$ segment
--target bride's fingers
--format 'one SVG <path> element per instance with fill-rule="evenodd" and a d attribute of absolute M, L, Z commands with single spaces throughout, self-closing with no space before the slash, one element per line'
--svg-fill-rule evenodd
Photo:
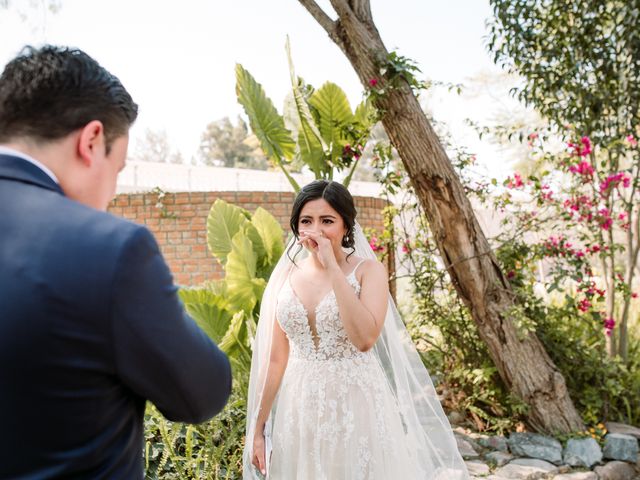
<path fill-rule="evenodd" d="M 260 452 L 257 456 L 257 467 L 263 475 L 266 475 L 265 463 L 264 458 L 264 452 Z"/>

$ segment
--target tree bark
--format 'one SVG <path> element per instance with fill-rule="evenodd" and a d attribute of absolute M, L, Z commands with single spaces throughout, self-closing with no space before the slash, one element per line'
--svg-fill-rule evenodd
<path fill-rule="evenodd" d="M 382 114 L 382 122 L 390 139 L 400 156 L 423 208 L 439 250 L 459 296 L 470 310 L 480 336 L 487 345 L 491 356 L 505 384 L 519 397 L 529 405 L 528 422 L 533 429 L 545 432 L 567 432 L 584 429 L 583 423 L 568 394 L 564 379 L 534 334 L 520 335 L 508 314 L 515 306 L 514 295 L 478 223 L 469 201 L 447 155 L 408 83 L 378 98 L 376 105 Z M 368 0 L 330 0 L 338 18 L 334 21 L 312 0 L 299 0 L 346 55 L 364 86 L 368 88 L 370 79 L 376 79 L 386 86 L 379 70 L 388 54 L 372 18 Z"/>

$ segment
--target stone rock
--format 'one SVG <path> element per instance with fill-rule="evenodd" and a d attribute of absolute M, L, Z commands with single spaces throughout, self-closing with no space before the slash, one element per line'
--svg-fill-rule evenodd
<path fill-rule="evenodd" d="M 488 465 L 478 460 L 465 461 L 468 471 L 470 475 L 474 476 L 484 476 L 490 473 L 490 469 Z"/>
<path fill-rule="evenodd" d="M 599 480 L 633 480 L 638 478 L 636 469 L 630 464 L 620 461 L 612 461 L 603 466 L 596 467 L 595 472 L 598 476 Z"/>
<path fill-rule="evenodd" d="M 495 435 L 497 436 L 487 436 L 478 438 L 478 443 L 487 449 L 496 450 L 504 452 L 508 452 L 508 446 L 506 438 L 503 436 Z"/>
<path fill-rule="evenodd" d="M 574 467 L 585 467 L 590 468 L 601 461 L 603 456 L 602 451 L 597 441 L 591 437 L 585 438 L 573 438 L 568 441 L 563 454 L 564 463 Z"/>
<path fill-rule="evenodd" d="M 597 474 L 591 471 L 586 472 L 578 472 L 562 474 L 554 476 L 552 480 L 598 480 Z"/>
<path fill-rule="evenodd" d="M 552 464 L 543 460 L 527 458 L 517 459 L 506 465 L 496 470 L 494 474 L 498 477 L 510 479 L 527 479 L 535 474 L 545 474 L 553 471 L 557 468 Z"/>
<path fill-rule="evenodd" d="M 448 415 L 448 419 L 451 424 L 454 425 L 463 425 L 465 422 L 465 416 L 459 412 L 455 411 L 451 411 Z"/>
<path fill-rule="evenodd" d="M 628 435 L 614 433 L 605 435 L 605 443 L 603 451 L 604 458 L 615 460 L 627 461 L 635 464 L 638 459 L 638 442 L 635 437 Z"/>
<path fill-rule="evenodd" d="M 634 437 L 640 441 L 640 428 L 625 424 L 621 423 L 613 422 L 606 422 L 605 424 L 606 428 L 609 433 L 615 433 L 619 434 L 630 435 Z"/>
<path fill-rule="evenodd" d="M 470 441 L 459 434 L 455 433 L 454 436 L 456 440 L 459 451 L 464 460 L 469 459 L 477 458 L 480 456 L 473 446 Z"/>
<path fill-rule="evenodd" d="M 519 456 L 528 457 L 545 460 L 555 464 L 560 464 L 562 461 L 562 447 L 559 441 L 553 438 L 538 434 L 532 433 L 512 433 L 507 442 L 512 453 Z"/>
<path fill-rule="evenodd" d="M 500 467 L 508 463 L 515 457 L 507 452 L 498 451 L 494 451 L 486 454 L 485 459 L 490 463 Z"/>

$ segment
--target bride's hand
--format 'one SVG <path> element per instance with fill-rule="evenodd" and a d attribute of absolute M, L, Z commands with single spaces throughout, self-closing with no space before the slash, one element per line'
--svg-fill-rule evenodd
<path fill-rule="evenodd" d="M 337 260 L 336 260 L 332 245 L 330 240 L 324 236 L 322 232 L 317 232 L 305 231 L 300 233 L 299 239 L 298 243 L 302 245 L 309 250 L 317 254 L 318 259 L 324 268 L 328 268 L 337 265 Z"/>
<path fill-rule="evenodd" d="M 266 476 L 265 449 L 265 439 L 263 434 L 256 433 L 254 437 L 253 446 L 252 463 L 262 474 Z"/>

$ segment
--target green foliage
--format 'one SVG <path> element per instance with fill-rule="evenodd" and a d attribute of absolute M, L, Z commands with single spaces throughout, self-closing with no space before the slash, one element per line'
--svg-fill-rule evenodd
<path fill-rule="evenodd" d="M 234 371 L 234 383 L 231 396 L 227 405 L 221 413 L 209 421 L 198 425 L 192 425 L 170 422 L 163 417 L 153 405 L 148 404 L 145 416 L 145 480 L 183 480 L 187 479 L 210 480 L 240 480 L 242 476 L 242 453 L 244 445 L 246 406 L 246 393 L 248 386 L 248 373 Z"/>
<path fill-rule="evenodd" d="M 285 127 L 284 120 L 278 113 L 271 100 L 267 97 L 261 85 L 256 81 L 252 75 L 239 64 L 236 64 L 236 94 L 248 117 L 252 130 L 258 139 L 265 154 L 271 162 L 282 169 L 295 191 L 299 191 L 299 186 L 283 166 L 292 159 L 295 151 L 295 142 L 289 130 Z"/>
<path fill-rule="evenodd" d="M 283 230 L 273 216 L 261 207 L 252 215 L 246 210 L 218 199 L 211 208 L 207 224 L 208 242 L 211 252 L 222 264 L 226 274 L 224 279 L 197 287 L 181 289 L 179 293 L 187 311 L 207 334 L 228 356 L 231 362 L 234 378 L 231 398 L 223 412 L 209 421 L 199 425 L 191 425 L 169 422 L 150 404 L 145 416 L 145 462 L 147 479 L 221 479 L 238 480 L 242 478 L 242 457 L 246 411 L 246 399 L 251 360 L 251 340 L 255 333 L 260 300 L 268 277 L 284 250 Z"/>
<path fill-rule="evenodd" d="M 516 91 L 520 99 L 533 106 L 557 126 L 572 124 L 577 131 L 589 134 L 597 141 L 611 142 L 635 130 L 640 123 L 640 32 L 638 25 L 640 14 L 640 0 L 590 0 L 579 2 L 569 2 L 562 0 L 490 0 L 496 18 L 489 25 L 488 48 L 494 53 L 495 61 L 524 79 L 524 85 Z"/>
<path fill-rule="evenodd" d="M 599 324 L 577 310 L 575 296 L 569 291 L 564 291 L 552 301 L 545 301 L 535 290 L 536 281 L 535 272 L 537 259 L 535 249 L 523 243 L 509 242 L 496 251 L 505 271 L 517 272 L 510 280 L 524 314 L 531 324 L 555 364 L 563 374 L 572 398 L 587 425 L 594 425 L 602 421 L 618 421 L 637 425 L 640 419 L 640 339 L 633 339 L 630 346 L 628 363 L 623 362 L 619 357 L 609 358 L 605 350 L 606 338 Z"/>
<path fill-rule="evenodd" d="M 360 103 L 354 113 L 343 90 L 332 82 L 326 82 L 318 91 L 294 73 L 288 41 L 287 52 L 289 60 L 292 90 L 288 105 L 283 116 L 279 114 L 259 83 L 239 64 L 236 68 L 236 73 L 238 100 L 249 117 L 251 127 L 266 154 L 273 163 L 284 172 L 295 191 L 299 191 L 300 187 L 290 174 L 294 164 L 301 164 L 308 167 L 318 179 L 333 179 L 335 172 L 346 170 L 347 174 L 343 183 L 348 186 L 375 121 L 375 110 L 370 102 Z"/>

